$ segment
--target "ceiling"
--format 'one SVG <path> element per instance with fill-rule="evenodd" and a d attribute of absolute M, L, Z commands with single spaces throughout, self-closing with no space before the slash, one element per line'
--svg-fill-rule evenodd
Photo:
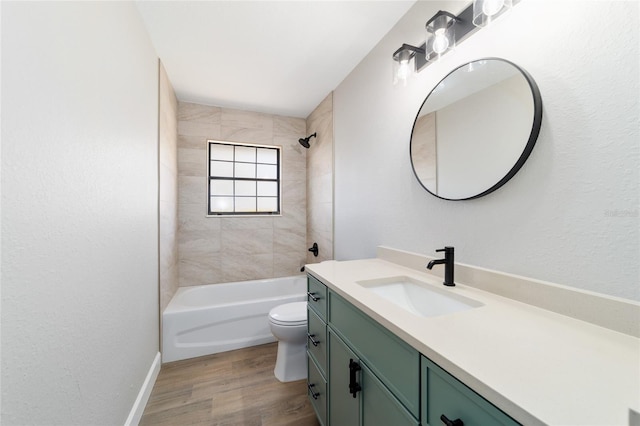
<path fill-rule="evenodd" d="M 416 0 L 372 1 L 263 1 L 237 1 L 137 1 L 136 4 L 158 55 L 162 61 L 179 100 L 184 101 L 304 118 L 342 81 L 408 10 Z"/>

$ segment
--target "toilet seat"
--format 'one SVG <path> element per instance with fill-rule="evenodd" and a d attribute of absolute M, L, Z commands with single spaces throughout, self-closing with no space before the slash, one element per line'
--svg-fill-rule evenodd
<path fill-rule="evenodd" d="M 269 313 L 269 320 L 274 324 L 285 326 L 296 326 L 305 325 L 307 322 L 307 310 L 306 312 L 307 301 L 296 302 L 280 305 L 272 309 Z"/>

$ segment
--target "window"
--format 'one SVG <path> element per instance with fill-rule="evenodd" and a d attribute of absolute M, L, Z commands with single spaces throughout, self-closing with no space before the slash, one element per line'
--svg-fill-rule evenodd
<path fill-rule="evenodd" d="M 209 140 L 208 145 L 209 162 L 208 171 L 208 215 L 280 215 L 280 169 L 281 147 L 273 146 L 244 144 Z"/>

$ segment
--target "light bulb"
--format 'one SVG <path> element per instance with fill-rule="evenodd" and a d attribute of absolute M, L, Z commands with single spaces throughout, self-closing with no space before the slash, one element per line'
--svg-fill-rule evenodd
<path fill-rule="evenodd" d="M 435 53 L 440 54 L 444 53 L 448 49 L 449 45 L 449 41 L 446 33 L 446 29 L 440 28 L 434 32 L 434 36 L 432 48 Z"/>
<path fill-rule="evenodd" d="M 410 69 L 409 68 L 409 61 L 407 60 L 402 60 L 399 65 L 397 73 L 398 80 L 402 80 L 406 83 L 407 77 L 408 79 Z"/>
<path fill-rule="evenodd" d="M 503 7 L 505 3 L 504 0 L 486 0 L 483 2 L 482 11 L 487 17 L 491 17 L 499 12 Z"/>
<path fill-rule="evenodd" d="M 393 84 L 396 85 L 400 83 L 404 86 L 406 86 L 408 80 L 412 73 L 411 63 L 412 57 L 408 51 L 406 52 L 401 52 L 398 58 L 394 57 L 393 78 Z"/>

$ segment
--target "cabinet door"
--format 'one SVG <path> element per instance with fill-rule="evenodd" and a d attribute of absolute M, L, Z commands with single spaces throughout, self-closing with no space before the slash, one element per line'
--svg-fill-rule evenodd
<path fill-rule="evenodd" d="M 357 393 L 355 399 L 349 391 L 350 375 L 350 360 L 360 364 L 359 360 L 355 355 L 345 344 L 342 340 L 338 337 L 329 329 L 328 333 L 329 335 L 329 378 L 328 382 L 329 392 L 329 422 L 330 426 L 356 426 L 360 425 L 360 400 L 361 392 Z M 361 375 L 362 371 L 357 371 L 355 375 L 357 383 L 361 383 Z"/>
<path fill-rule="evenodd" d="M 366 365 L 362 365 L 362 426 L 417 426 L 419 423 L 400 403 Z"/>
<path fill-rule="evenodd" d="M 423 356 L 421 370 L 423 391 L 422 402 L 422 421 L 425 426 L 439 426 L 443 424 L 442 415 L 451 421 L 458 420 L 466 426 L 483 426 L 487 425 L 498 426 L 515 426 L 520 424 L 493 405 L 431 361 Z"/>

